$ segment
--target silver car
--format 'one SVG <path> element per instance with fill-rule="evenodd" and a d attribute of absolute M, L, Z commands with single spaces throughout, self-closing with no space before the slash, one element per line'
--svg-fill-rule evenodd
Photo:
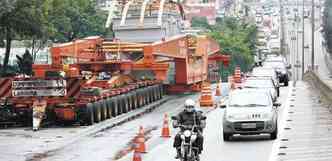
<path fill-rule="evenodd" d="M 246 135 L 253 135 L 265 133 L 270 134 L 270 139 L 276 139 L 278 133 L 277 118 L 278 120 L 277 111 L 277 107 L 281 105 L 278 103 L 273 103 L 270 95 L 268 92 L 264 92 L 260 90 L 244 89 L 240 89 L 234 91 L 230 93 L 229 99 L 226 104 L 226 109 L 224 113 L 223 122 L 223 137 L 224 141 L 229 141 L 231 137 L 235 134 Z"/>
<path fill-rule="evenodd" d="M 278 95 L 278 90 L 279 87 L 276 86 L 273 81 L 270 77 L 251 77 L 247 78 L 245 82 L 244 82 L 242 87 L 244 88 L 257 89 L 268 90 L 268 93 L 269 91 L 273 100 L 273 102 L 277 101 Z"/>

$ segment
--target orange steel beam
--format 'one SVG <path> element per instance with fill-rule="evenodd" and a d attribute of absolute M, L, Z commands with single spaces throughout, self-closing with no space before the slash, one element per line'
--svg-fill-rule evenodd
<path fill-rule="evenodd" d="M 66 57 L 68 57 L 73 58 L 78 60 L 81 59 L 89 59 L 93 60 L 96 59 L 96 52 L 95 53 L 87 52 L 82 52 L 87 49 L 92 49 L 95 51 L 97 51 L 97 44 L 99 44 L 104 40 L 100 37 L 96 36 L 97 37 L 88 37 L 84 39 L 80 40 L 76 40 L 72 42 L 57 45 L 51 48 L 52 65 L 56 66 L 60 66 L 63 64 L 62 59 Z"/>
<path fill-rule="evenodd" d="M 153 55 L 166 56 L 166 57 L 179 58 L 185 59 L 187 57 L 188 47 L 187 36 L 185 35 L 179 35 L 166 40 L 157 41 L 157 42 L 151 44 Z"/>

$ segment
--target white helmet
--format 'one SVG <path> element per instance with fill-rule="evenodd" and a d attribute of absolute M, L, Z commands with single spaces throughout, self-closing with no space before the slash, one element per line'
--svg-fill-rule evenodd
<path fill-rule="evenodd" d="M 193 112 L 195 109 L 195 101 L 191 99 L 187 99 L 185 102 L 184 106 L 185 110 L 185 111 L 189 112 Z"/>

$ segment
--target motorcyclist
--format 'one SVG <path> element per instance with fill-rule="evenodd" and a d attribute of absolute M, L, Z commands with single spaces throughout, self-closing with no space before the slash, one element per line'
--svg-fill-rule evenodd
<path fill-rule="evenodd" d="M 191 99 L 187 99 L 185 102 L 184 106 L 184 110 L 176 116 L 177 120 L 172 123 L 175 128 L 179 126 L 179 125 L 190 126 L 196 125 L 197 127 L 194 132 L 197 132 L 197 138 L 195 142 L 194 141 L 193 146 L 198 148 L 198 152 L 199 154 L 202 152 L 203 148 L 203 138 L 202 133 L 205 126 L 205 116 L 203 116 L 202 112 L 195 109 L 195 103 L 196 102 Z M 181 127 L 181 132 L 176 135 L 175 137 L 173 146 L 177 149 L 177 154 L 175 158 L 177 159 L 180 157 L 181 153 L 181 133 L 186 129 L 182 128 Z"/>

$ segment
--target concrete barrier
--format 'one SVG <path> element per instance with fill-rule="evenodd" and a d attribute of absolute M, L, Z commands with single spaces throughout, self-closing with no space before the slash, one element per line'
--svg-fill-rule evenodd
<path fill-rule="evenodd" d="M 313 87 L 315 87 L 328 102 L 332 103 L 332 81 L 324 80 L 319 77 L 316 73 L 312 71 L 309 71 L 305 73 L 304 78 L 305 81 L 309 82 L 309 84 Z"/>
<path fill-rule="evenodd" d="M 329 54 L 324 54 L 324 59 L 325 57 L 324 61 L 325 59 L 325 63 L 330 73 L 332 73 L 332 62 L 331 55 Z"/>

